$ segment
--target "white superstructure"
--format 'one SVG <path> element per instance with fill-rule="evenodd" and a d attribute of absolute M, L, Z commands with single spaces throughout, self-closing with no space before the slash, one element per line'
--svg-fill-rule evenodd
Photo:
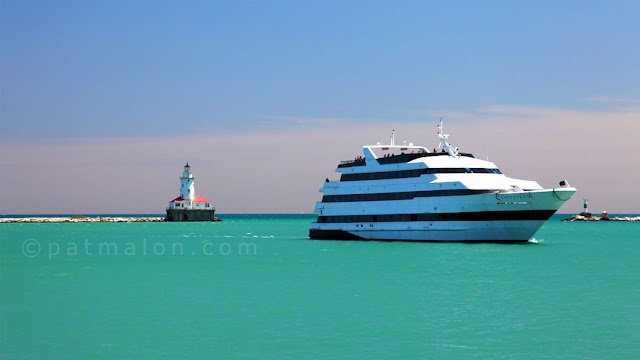
<path fill-rule="evenodd" d="M 352 161 L 343 161 L 335 171 L 342 173 L 339 181 L 326 181 L 322 189 L 323 197 L 316 205 L 315 211 L 318 215 L 318 221 L 310 225 L 310 237 L 316 239 L 404 240 L 409 241 L 464 241 L 525 242 L 577 191 L 563 180 L 558 188 L 544 189 L 535 181 L 514 179 L 503 175 L 494 163 L 474 158 L 471 154 L 460 153 L 448 143 L 440 122 L 438 135 L 440 139 L 439 147 L 433 153 L 424 147 L 409 145 L 395 145 L 392 134 L 391 145 L 363 146 L 364 155 Z"/>

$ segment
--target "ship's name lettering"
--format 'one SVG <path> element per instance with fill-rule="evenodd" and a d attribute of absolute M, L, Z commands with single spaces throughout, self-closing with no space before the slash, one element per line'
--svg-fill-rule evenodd
<path fill-rule="evenodd" d="M 530 195 L 526 194 L 515 194 L 513 195 L 499 195 L 499 197 L 501 200 L 524 199 L 530 198 Z"/>

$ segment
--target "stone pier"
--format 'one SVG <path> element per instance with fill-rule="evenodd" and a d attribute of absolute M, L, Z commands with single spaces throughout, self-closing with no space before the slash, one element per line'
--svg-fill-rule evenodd
<path fill-rule="evenodd" d="M 163 217 L 104 217 L 72 216 L 70 217 L 35 217 L 13 218 L 0 218 L 0 223 L 88 223 L 105 222 L 120 223 L 143 222 L 161 222 L 165 221 Z"/>

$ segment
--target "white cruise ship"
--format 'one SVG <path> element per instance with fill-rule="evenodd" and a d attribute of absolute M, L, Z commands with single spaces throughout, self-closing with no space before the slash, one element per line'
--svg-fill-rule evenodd
<path fill-rule="evenodd" d="M 411 144 L 396 146 L 392 135 L 390 145 L 363 146 L 364 155 L 353 160 L 340 162 L 336 171 L 342 174 L 339 181 L 326 180 L 321 190 L 323 194 L 322 201 L 316 204 L 317 222 L 311 223 L 309 236 L 313 239 L 345 240 L 503 242 L 525 242 L 577 191 L 563 180 L 558 188 L 544 189 L 535 181 L 514 179 L 503 175 L 494 163 L 474 158 L 471 154 L 461 153 L 449 144 L 440 122 L 438 134 L 441 143 L 433 153 L 427 148 Z"/>

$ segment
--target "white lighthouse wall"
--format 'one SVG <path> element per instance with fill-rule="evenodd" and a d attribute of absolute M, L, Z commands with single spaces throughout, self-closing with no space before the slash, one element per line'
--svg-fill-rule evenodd
<path fill-rule="evenodd" d="M 189 199 L 193 199 L 195 195 L 195 189 L 194 180 L 192 177 L 188 178 L 183 177 L 181 181 L 181 187 L 180 196 L 185 200 Z"/>
<path fill-rule="evenodd" d="M 172 202 L 169 204 L 169 208 L 172 209 L 181 209 L 185 208 L 185 204 L 184 203 L 176 202 Z"/>
<path fill-rule="evenodd" d="M 194 202 L 192 207 L 194 208 L 192 209 L 212 209 L 211 204 L 212 203 L 198 202 Z"/>

